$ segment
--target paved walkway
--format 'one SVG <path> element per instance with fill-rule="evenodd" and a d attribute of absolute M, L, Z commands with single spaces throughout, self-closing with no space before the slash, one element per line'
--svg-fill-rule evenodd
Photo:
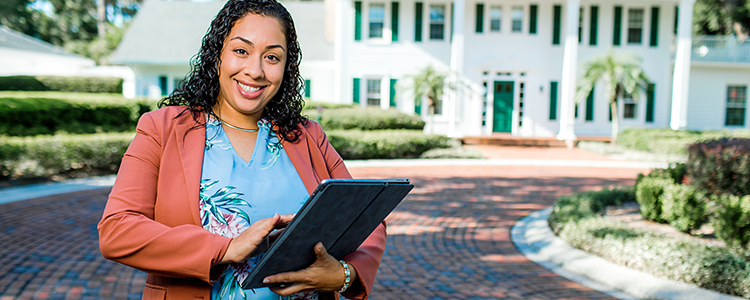
<path fill-rule="evenodd" d="M 556 148 L 544 149 L 545 153 L 529 154 L 537 148 L 501 148 L 482 149 L 486 156 L 498 155 L 505 159 L 560 159 L 576 161 L 587 167 L 501 164 L 494 160 L 450 163 L 444 162 L 437 166 L 426 166 L 422 163 L 401 166 L 373 167 L 373 162 L 348 162 L 354 177 L 368 178 L 409 177 L 417 187 L 389 218 L 388 243 L 371 299 L 614 299 L 609 296 L 561 277 L 530 261 L 519 252 L 510 240 L 510 231 L 513 224 L 531 212 L 551 205 L 558 196 L 605 186 L 632 184 L 637 173 L 646 171 L 645 167 L 610 167 L 606 164 L 610 159 L 590 153 Z M 96 226 L 104 206 L 109 187 L 0 204 L 0 300 L 21 299 L 139 299 L 146 274 L 102 258 L 98 250 Z M 601 161 L 600 165 L 590 163 L 596 160 Z"/>

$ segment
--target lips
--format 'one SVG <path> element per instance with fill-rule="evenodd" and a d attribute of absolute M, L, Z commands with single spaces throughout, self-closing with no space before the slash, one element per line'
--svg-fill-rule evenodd
<path fill-rule="evenodd" d="M 246 98 L 255 98 L 259 96 L 262 92 L 264 90 L 265 86 L 252 86 L 244 84 L 238 81 L 235 81 L 241 94 Z"/>

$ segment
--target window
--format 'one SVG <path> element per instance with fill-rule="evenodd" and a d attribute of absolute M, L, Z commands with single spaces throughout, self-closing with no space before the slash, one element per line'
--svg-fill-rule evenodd
<path fill-rule="evenodd" d="M 524 106 L 525 87 L 525 83 L 521 82 L 519 85 L 519 89 L 518 112 L 518 126 L 521 127 L 523 126 Z"/>
<path fill-rule="evenodd" d="M 524 11 L 523 7 L 519 6 L 513 6 L 511 11 L 512 25 L 512 32 L 522 32 L 522 28 L 523 22 Z"/>
<path fill-rule="evenodd" d="M 381 81 L 378 79 L 367 79 L 367 106 L 380 106 L 381 96 Z"/>
<path fill-rule="evenodd" d="M 629 9 L 628 16 L 628 44 L 642 44 L 642 36 L 644 16 L 644 9 Z"/>
<path fill-rule="evenodd" d="M 538 6 L 536 5 L 530 5 L 530 12 L 529 33 L 532 34 L 536 34 L 537 32 L 537 14 Z"/>
<path fill-rule="evenodd" d="M 484 17 L 484 4 L 480 3 L 476 3 L 476 21 L 475 32 L 478 33 L 483 33 Z"/>
<path fill-rule="evenodd" d="M 430 12 L 430 40 L 444 40 L 445 15 L 445 5 L 430 5 L 429 14 Z"/>
<path fill-rule="evenodd" d="M 434 115 L 442 115 L 442 108 L 443 103 L 442 99 L 438 98 L 436 100 L 435 98 L 434 109 Z"/>
<path fill-rule="evenodd" d="M 745 122 L 745 115 L 747 104 L 746 94 L 747 90 L 747 86 L 728 86 L 727 101 L 726 124 L 728 126 L 744 126 Z"/>
<path fill-rule="evenodd" d="M 582 43 L 583 39 L 583 21 L 584 9 L 581 7 L 579 11 L 578 28 L 578 42 L 579 44 Z"/>
<path fill-rule="evenodd" d="M 635 101 L 632 96 L 632 95 L 625 93 L 623 93 L 623 119 L 635 119 L 636 117 L 636 105 Z"/>
<path fill-rule="evenodd" d="M 383 31 L 385 16 L 385 5 L 382 3 L 371 3 L 369 7 L 368 15 L 369 21 L 369 38 L 383 38 Z"/>
<path fill-rule="evenodd" d="M 160 76 L 159 79 L 159 86 L 160 88 L 161 96 L 165 96 L 169 94 L 167 83 L 167 76 Z"/>
<path fill-rule="evenodd" d="M 491 6 L 490 11 L 490 31 L 494 32 L 498 32 L 501 31 L 502 11 L 502 7 L 498 6 Z"/>
<path fill-rule="evenodd" d="M 561 20 L 562 6 L 560 5 L 554 5 L 553 10 L 553 39 L 552 44 L 555 45 L 560 45 L 561 25 Z"/>

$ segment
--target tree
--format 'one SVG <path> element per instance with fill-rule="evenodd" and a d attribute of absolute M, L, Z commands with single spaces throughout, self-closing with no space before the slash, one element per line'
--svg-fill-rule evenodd
<path fill-rule="evenodd" d="M 694 6 L 693 29 L 694 33 L 700 35 L 736 35 L 739 37 L 746 37 L 750 28 L 750 1 L 746 0 L 697 0 Z"/>
<path fill-rule="evenodd" d="M 636 102 L 648 86 L 650 81 L 641 67 L 641 59 L 634 55 L 629 55 L 615 56 L 611 50 L 606 56 L 596 58 L 588 62 L 583 65 L 584 74 L 579 80 L 575 98 L 577 102 L 586 98 L 591 92 L 598 81 L 603 81 L 605 88 L 605 97 L 608 101 L 610 105 L 612 116 L 612 143 L 616 144 L 619 128 L 618 97 L 624 93 L 630 94 Z"/>
<path fill-rule="evenodd" d="M 407 79 L 398 86 L 398 90 L 400 94 L 407 91 L 412 91 L 415 97 L 416 105 L 420 105 L 423 97 L 427 96 L 428 102 L 428 115 L 431 119 L 434 116 L 436 107 L 438 104 L 443 93 L 447 76 L 446 73 L 435 70 L 432 65 L 428 65 L 427 67 L 421 70 L 416 74 L 404 77 Z M 434 127 L 433 123 L 430 127 Z"/>

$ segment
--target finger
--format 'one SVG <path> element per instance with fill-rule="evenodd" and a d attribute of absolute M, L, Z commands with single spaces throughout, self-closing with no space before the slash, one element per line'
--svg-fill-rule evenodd
<path fill-rule="evenodd" d="M 301 281 L 302 278 L 304 278 L 302 271 L 297 271 L 293 272 L 289 272 L 281 273 L 265 277 L 262 283 L 269 284 L 280 284 L 295 283 Z"/>
<path fill-rule="evenodd" d="M 280 215 L 280 218 L 275 225 L 276 225 L 276 228 L 282 228 L 284 227 L 294 218 L 295 214 L 287 214 L 283 215 Z"/>
<path fill-rule="evenodd" d="M 327 250 L 326 249 L 322 242 L 318 242 L 314 247 L 314 251 L 316 255 L 318 260 L 325 258 L 328 256 Z"/>
<path fill-rule="evenodd" d="M 306 290 L 311 289 L 312 287 L 308 285 L 300 283 L 293 283 L 295 284 L 287 285 L 282 287 L 282 286 L 269 287 L 270 290 L 275 293 L 282 296 L 287 296 Z"/>

